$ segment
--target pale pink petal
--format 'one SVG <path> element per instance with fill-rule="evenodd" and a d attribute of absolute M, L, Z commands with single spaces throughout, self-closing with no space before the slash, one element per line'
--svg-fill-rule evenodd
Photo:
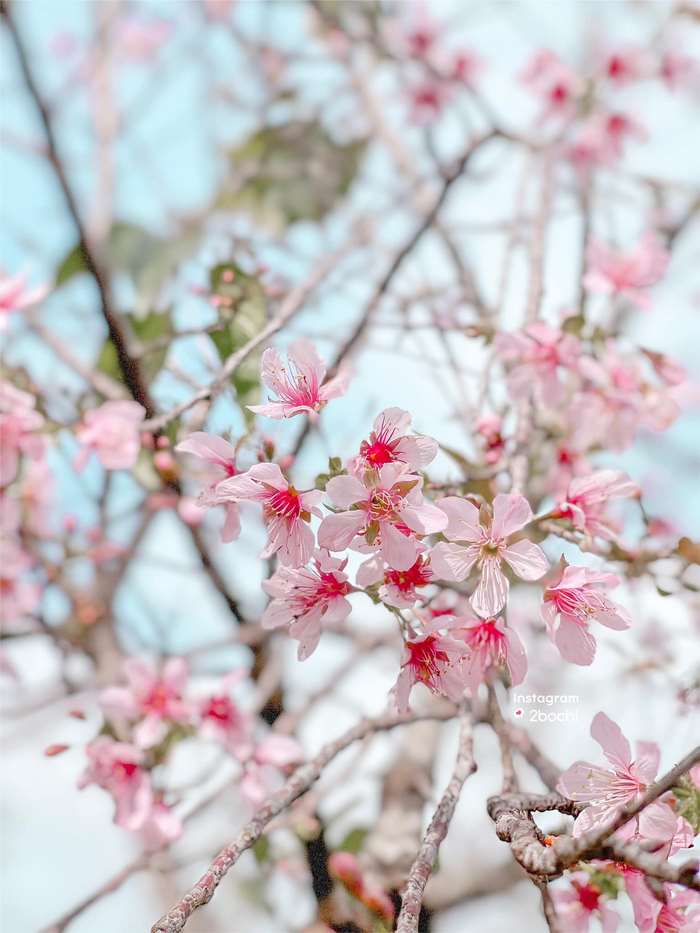
<path fill-rule="evenodd" d="M 500 569 L 500 561 L 496 558 L 487 558 L 482 562 L 480 579 L 475 591 L 471 598 L 470 602 L 475 611 L 483 618 L 489 618 L 497 615 L 506 603 L 509 587 L 508 581 Z"/>
<path fill-rule="evenodd" d="M 631 751 L 629 743 L 621 731 L 619 726 L 602 712 L 598 712 L 592 721 L 590 732 L 591 736 L 601 747 L 605 755 L 614 767 L 620 770 L 627 768 L 631 762 Z"/>
<path fill-rule="evenodd" d="M 318 528 L 318 542 L 320 547 L 333 551 L 343 550 L 348 547 L 356 535 L 363 529 L 366 519 L 365 514 L 361 511 L 357 510 L 326 516 Z"/>
<path fill-rule="evenodd" d="M 431 569 L 438 579 L 460 582 L 466 579 L 479 557 L 479 550 L 475 547 L 466 548 L 454 543 L 440 542 L 431 550 Z"/>
<path fill-rule="evenodd" d="M 380 548 L 383 558 L 394 570 L 408 570 L 416 561 L 418 554 L 418 546 L 416 540 L 401 533 L 391 523 L 384 522 L 380 524 L 381 534 L 381 543 Z"/>
<path fill-rule="evenodd" d="M 502 540 L 519 530 L 532 520 L 532 511 L 527 499 L 518 494 L 498 494 L 493 501 L 493 520 L 491 528 L 491 536 L 497 540 Z"/>
<path fill-rule="evenodd" d="M 540 578 L 548 571 L 549 563 L 542 549 L 536 544 L 524 538 L 504 550 L 503 557 L 517 575 L 524 580 L 532 581 Z"/>
<path fill-rule="evenodd" d="M 565 660 L 578 665 L 587 666 L 591 664 L 595 656 L 596 650 L 596 642 L 584 626 L 566 616 L 561 616 L 558 628 L 554 634 L 554 642 Z"/>
<path fill-rule="evenodd" d="M 344 475 L 331 478 L 326 485 L 326 492 L 334 504 L 339 508 L 346 509 L 355 503 L 360 502 L 368 498 L 368 490 L 356 477 L 348 475 Z"/>
<path fill-rule="evenodd" d="M 221 466 L 235 462 L 235 448 L 221 437 L 203 432 L 194 432 L 189 435 L 174 448 L 178 452 L 192 454 L 212 463 Z"/>
<path fill-rule="evenodd" d="M 480 540 L 482 530 L 479 521 L 479 510 L 473 503 L 468 500 L 457 497 L 446 497 L 437 501 L 437 505 L 448 516 L 448 524 L 444 532 L 446 538 L 453 541 L 463 541 L 476 542 Z"/>
<path fill-rule="evenodd" d="M 507 660 L 507 664 L 510 674 L 512 686 L 517 686 L 523 682 L 527 673 L 528 665 L 526 651 L 517 633 L 512 627 L 506 626 L 504 630 L 504 634 L 508 644 Z"/>

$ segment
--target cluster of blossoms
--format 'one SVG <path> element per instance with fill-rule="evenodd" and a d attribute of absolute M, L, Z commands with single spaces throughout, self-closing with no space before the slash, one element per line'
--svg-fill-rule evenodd
<path fill-rule="evenodd" d="M 237 465 L 238 451 L 225 440 L 199 431 L 185 438 L 176 449 L 204 460 L 210 472 L 198 503 L 225 508 L 224 541 L 240 533 L 240 505 L 259 503 L 268 539 L 260 557 L 278 556 L 278 567 L 263 587 L 271 599 L 262 619 L 265 628 L 285 627 L 299 643 L 298 658 L 307 659 L 318 644 L 324 626 L 342 626 L 351 611 L 351 594 L 362 593 L 387 606 L 397 617 L 405 647 L 393 698 L 400 709 L 406 709 L 411 688 L 419 682 L 434 692 L 457 700 L 467 689 L 473 693 L 496 672 L 504 672 L 513 685 L 523 682 L 528 663 L 521 639 L 505 615 L 512 578 L 534 583 L 547 575 L 550 564 L 540 545 L 527 534 L 531 530 L 542 540 L 537 524 L 544 518 L 568 526 L 583 537 L 616 540 L 617 529 L 607 511 L 609 500 L 638 496 L 638 487 L 623 473 L 611 470 L 591 471 L 571 479 L 548 511 L 536 518 L 526 498 L 518 493 L 497 493 L 491 502 L 456 496 L 427 499 L 424 469 L 437 457 L 438 445 L 434 439 L 410 433 L 410 413 L 392 407 L 378 414 L 369 436 L 343 467 L 341 460 L 331 460 L 331 475 L 319 477 L 320 488 L 297 490 L 278 462 L 258 462 L 244 470 Z M 626 611 L 605 594 L 620 582 L 614 573 L 564 565 L 558 577 L 547 578 L 542 595 L 542 615 L 548 635 L 565 660 L 584 666 L 592 663 L 597 645 L 591 630 L 594 621 L 618 631 L 631 625 Z M 287 418 L 303 413 L 317 414 L 339 387 L 337 377 L 327 382 L 325 367 L 307 341 L 291 346 L 286 367 L 275 350 L 263 356 L 263 378 L 280 399 L 254 409 L 270 417 Z M 441 606 L 441 584 L 466 587 L 460 603 L 445 610 Z M 364 556 L 352 583 L 347 572 L 351 551 Z"/>
<path fill-rule="evenodd" d="M 155 848 L 178 838 L 182 831 L 178 791 L 168 787 L 168 766 L 177 745 L 184 741 L 207 741 L 216 743 L 241 766 L 239 790 L 252 807 L 257 807 L 291 769 L 302 760 L 302 750 L 295 740 L 287 736 L 269 733 L 261 738 L 256 735 L 255 716 L 233 697 L 233 687 L 247 675 L 238 670 L 227 675 L 215 692 L 197 695 L 193 688 L 187 663 L 183 658 L 173 657 L 159 667 L 141 658 L 131 657 L 124 662 L 125 685 L 110 687 L 102 691 L 98 702 L 105 718 L 101 733 L 86 746 L 88 765 L 78 783 L 81 788 L 95 784 L 110 794 L 115 804 L 114 822 L 122 828 L 139 833 L 147 847 Z"/>
<path fill-rule="evenodd" d="M 596 860 L 583 871 L 572 871 L 568 877 L 569 887 L 555 889 L 553 899 L 558 914 L 568 930 L 586 932 L 591 919 L 598 918 L 603 930 L 615 933 L 620 917 L 610 906 L 624 886 L 632 903 L 636 925 L 642 933 L 690 933 L 700 925 L 700 899 L 696 893 L 672 884 L 663 885 L 663 897 L 650 888 L 642 871 L 619 862 Z M 573 835 L 578 836 L 609 821 L 621 806 L 636 801 L 656 778 L 661 752 L 655 742 L 638 742 L 634 759 L 629 743 L 616 723 L 600 711 L 591 723 L 591 736 L 599 744 L 608 763 L 606 767 L 582 761 L 576 762 L 562 774 L 557 788 L 563 795 L 585 806 L 574 822 Z M 680 811 L 679 799 L 690 794 L 693 800 L 700 799 L 700 766 L 695 766 L 684 780 L 685 784 L 662 795 L 647 806 L 614 834 L 619 841 L 636 843 L 657 855 L 668 858 L 680 850 L 692 847 L 698 827 L 691 824 Z M 698 819 L 694 804 L 687 813 Z"/>
<path fill-rule="evenodd" d="M 643 142 L 649 137 L 646 128 L 620 104 L 621 90 L 642 82 L 659 82 L 670 91 L 693 90 L 697 85 L 700 72 L 695 61 L 670 46 L 655 53 L 634 45 L 623 48 L 600 50 L 587 67 L 580 70 L 574 68 L 549 49 L 542 49 L 535 53 L 520 74 L 521 83 L 538 100 L 538 124 L 557 133 L 563 153 L 584 183 L 596 168 L 612 166 L 619 161 L 628 142 Z"/>

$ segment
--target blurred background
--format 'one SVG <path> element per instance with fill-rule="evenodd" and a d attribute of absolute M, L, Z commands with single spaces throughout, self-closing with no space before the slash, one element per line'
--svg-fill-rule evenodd
<path fill-rule="evenodd" d="M 116 306 L 127 316 L 136 342 L 154 346 L 143 360 L 159 410 L 166 411 L 208 381 L 236 344 L 207 334 L 219 315 L 210 300 L 212 268 L 231 261 L 249 277 L 249 317 L 242 326 L 257 329 L 274 303 L 336 251 L 342 256 L 275 343 L 309 335 L 329 361 L 356 325 L 390 263 L 440 189 L 441 173 L 493 119 L 516 136 L 537 128 L 540 104 L 518 78 L 535 51 L 551 48 L 575 69 L 609 46 L 668 44 L 700 60 L 699 7 L 668 2 L 403 2 L 92 2 L 30 0 L 9 5 L 54 128 L 60 159 L 88 230 L 109 267 Z M 156 507 L 154 470 L 106 476 L 94 460 L 81 474 L 73 468 L 77 447 L 69 430 L 87 406 L 86 383 L 46 335 L 49 330 L 86 370 L 116 376 L 91 278 L 86 274 L 39 119 L 3 24 L 0 69 L 2 96 L 1 265 L 51 289 L 39 309 L 13 320 L 3 335 L 3 366 L 40 390 L 57 433 L 45 474 L 34 485 L 50 535 L 72 520 L 86 535 L 66 570 L 75 587 L 94 594 L 111 577 L 110 548 L 138 546 L 112 596 L 113 639 L 123 653 L 186 654 L 201 685 L 251 661 L 250 649 L 234 642 L 229 608 L 201 571 L 187 529 L 174 509 Z M 112 823 L 112 803 L 100 789 L 76 790 L 87 743 L 101 723 L 94 686 L 116 676 L 111 654 L 103 671 L 87 656 L 65 656 L 55 638 L 40 634 L 6 640 L 5 653 L 14 673 L 0 682 L 4 715 L 0 805 L 3 928 L 21 933 L 50 927 L 138 856 L 140 843 Z M 414 427 L 469 457 L 486 350 L 468 334 L 478 316 L 439 237 L 424 236 L 395 275 L 352 360 L 353 381 L 306 437 L 292 472 L 308 487 L 331 456 L 350 457 L 382 408 L 395 404 L 412 412 Z M 696 741 L 700 722 L 685 693 L 698 677 L 698 608 L 642 580 L 619 597 L 636 619 L 628 639 L 602 633 L 594 668 L 567 667 L 536 626 L 536 602 L 525 592 L 517 606 L 532 665 L 523 691 L 576 695 L 574 722 L 528 726 L 558 765 L 598 755 L 587 726 L 600 708 L 618 721 L 628 736 L 661 742 L 663 769 Z M 620 101 L 644 123 L 645 135 L 598 184 L 593 229 L 608 238 L 633 241 L 659 209 L 659 182 L 669 212 L 690 204 L 700 188 L 698 86 L 671 92 L 656 84 L 621 88 Z M 434 889 L 434 933 L 541 929 L 538 892 L 514 870 L 485 813 L 484 800 L 493 790 L 498 751 L 491 733 L 477 731 L 479 770 L 467 786 L 445 845 Z M 501 271 L 515 216 L 535 211 L 536 185 L 516 204 L 530 155 L 498 141 L 478 152 L 465 178 L 455 184 L 440 216 L 468 261 L 486 303 L 502 305 L 501 327 L 517 327 L 527 286 L 527 250 L 515 250 L 505 283 Z M 356 649 L 344 639 L 329 633 L 303 666 L 290 639 L 275 641 L 274 655 L 288 710 L 300 710 L 317 689 L 324 695 L 302 719 L 297 733 L 309 754 L 366 713 L 380 713 L 397 672 L 400 645 L 390 643 L 364 655 L 329 689 Z M 201 874 L 210 857 L 245 821 L 250 811 L 230 785 L 194 817 L 168 857 L 133 875 L 70 922 L 73 933 L 143 931 Z M 293 830 L 284 826 L 271 836 L 272 855 L 247 853 L 206 909 L 190 920 L 191 933 L 285 933 L 309 928 L 316 909 Z M 626 452 L 606 457 L 642 484 L 648 510 L 670 518 L 679 533 L 697 537 L 700 527 L 698 411 L 692 404 L 664 435 L 647 432 Z M 700 340 L 698 219 L 675 242 L 670 271 L 654 292 L 653 309 L 624 322 L 631 340 L 672 356 L 697 377 Z M 339 757 L 315 796 L 331 847 L 375 824 L 381 805 L 382 775 L 393 756 L 418 754 L 421 733 L 396 733 Z M 552 217 L 545 268 L 545 317 L 553 321 L 576 302 L 582 225 L 570 179 Z M 218 516 L 210 515 L 204 528 L 216 565 L 249 619 L 263 611 L 263 526 L 251 519 L 236 543 L 220 545 Z M 447 58 L 464 52 L 475 72 L 468 89 L 436 103 L 401 39 L 426 18 L 436 24 Z M 259 397 L 256 357 L 231 392 L 221 395 L 210 415 L 207 429 L 238 438 L 250 427 L 243 405 Z M 58 587 L 46 588 L 41 616 L 49 627 L 88 626 Z M 388 612 L 357 602 L 352 625 L 369 634 L 393 630 Z M 446 782 L 457 741 L 451 724 L 434 748 L 436 789 Z M 262 425 L 280 452 L 294 450 L 302 426 L 296 420 Z M 203 751 L 182 744 L 173 766 L 184 785 L 201 771 Z M 438 481 L 455 477 L 455 461 L 441 452 L 433 473 Z M 209 784 L 197 782 L 194 797 L 223 779 L 213 766 Z M 54 742 L 71 746 L 55 759 L 41 753 Z"/>

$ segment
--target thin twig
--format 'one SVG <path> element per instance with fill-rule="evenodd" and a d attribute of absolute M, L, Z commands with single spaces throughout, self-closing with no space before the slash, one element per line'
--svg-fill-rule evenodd
<path fill-rule="evenodd" d="M 221 850 L 202 877 L 182 898 L 179 902 L 152 927 L 151 933 L 179 933 L 184 927 L 193 912 L 210 901 L 222 879 L 244 851 L 250 848 L 260 838 L 269 822 L 288 807 L 317 781 L 324 768 L 342 751 L 357 741 L 375 733 L 422 719 L 448 719 L 454 717 L 454 708 L 443 712 L 435 712 L 424 715 L 408 715 L 389 713 L 375 719 L 364 719 L 337 739 L 325 745 L 315 757 L 297 769 L 281 789 L 271 796 L 259 809 L 251 821 L 244 826 L 235 840 Z"/>
<path fill-rule="evenodd" d="M 440 847 L 447 834 L 465 781 L 476 769 L 473 751 L 472 721 L 469 712 L 463 711 L 460 721 L 460 729 L 457 758 L 451 778 L 430 822 L 415 860 L 411 868 L 402 897 L 402 904 L 396 927 L 397 933 L 417 933 L 421 906 L 426 885 L 433 869 Z"/>

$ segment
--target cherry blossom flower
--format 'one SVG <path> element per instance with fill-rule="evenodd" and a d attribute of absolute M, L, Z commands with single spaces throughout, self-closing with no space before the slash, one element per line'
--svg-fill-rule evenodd
<path fill-rule="evenodd" d="M 231 687 L 246 676 L 246 672 L 236 670 L 224 678 L 219 690 L 202 701 L 199 707 L 199 726 L 198 731 L 201 736 L 215 741 L 224 746 L 232 756 L 242 761 L 247 760 L 253 752 L 253 724 L 250 714 L 231 698 Z"/>
<path fill-rule="evenodd" d="M 603 933 L 616 933 L 619 921 L 619 915 L 609 907 L 605 896 L 585 871 L 568 873 L 569 888 L 553 888 L 551 895 L 557 915 L 567 933 L 588 933 L 590 919 L 597 918 L 600 922 Z"/>
<path fill-rule="evenodd" d="M 607 768 L 578 760 L 562 774 L 557 786 L 558 791 L 570 799 L 589 804 L 576 818 L 573 829 L 574 838 L 595 827 L 601 827 L 612 819 L 620 807 L 637 799 L 654 780 L 658 770 L 660 754 L 658 744 L 647 742 L 637 742 L 637 757 L 633 760 L 629 743 L 617 724 L 600 711 L 593 719 L 590 732 L 593 738 L 601 747 L 612 768 Z M 687 837 L 685 828 L 668 804 L 661 799 L 649 805 L 617 831 L 616 836 L 626 840 L 635 837 L 671 847 L 676 832 L 680 831 L 683 843 Z"/>
<path fill-rule="evenodd" d="M 115 38 L 117 53 L 132 63 L 150 63 L 161 47 L 166 43 L 173 33 L 174 27 L 173 23 L 163 19 L 155 18 L 147 19 L 135 16 L 129 16 L 117 24 Z"/>
<path fill-rule="evenodd" d="M 273 348 L 266 349 L 262 356 L 261 374 L 262 382 L 278 395 L 278 400 L 261 405 L 248 406 L 249 410 L 268 417 L 278 419 L 290 418 L 298 414 L 307 413 L 313 418 L 323 409 L 329 400 L 346 394 L 349 375 L 346 371 L 341 371 L 332 379 L 325 381 L 326 367 L 312 343 L 304 338 L 291 343 L 288 353 L 288 363 L 286 367 L 277 350 Z"/>
<path fill-rule="evenodd" d="M 283 777 L 304 760 L 303 750 L 297 740 L 290 736 L 278 735 L 269 735 L 255 747 L 244 766 L 244 772 L 240 784 L 241 792 L 251 806 L 255 809 L 259 808 L 266 798 L 281 785 Z"/>
<path fill-rule="evenodd" d="M 583 389 L 572 402 L 572 420 L 575 426 L 572 435 L 576 442 L 592 446 L 598 442 L 614 450 L 623 450 L 630 446 L 640 428 L 658 431 L 666 430 L 680 414 L 685 385 L 684 372 L 666 358 L 649 357 L 644 350 L 641 355 L 622 354 L 614 341 L 608 340 L 599 358 L 583 356 L 578 369 L 586 381 Z M 656 382 L 651 375 L 652 370 L 662 382 Z"/>
<path fill-rule="evenodd" d="M 421 634 L 414 634 L 404 642 L 404 648 L 399 675 L 392 691 L 398 712 L 406 712 L 409 708 L 409 695 L 415 683 L 423 683 L 432 693 L 444 696 L 456 702 L 462 697 L 466 686 L 463 670 L 460 663 L 467 653 L 467 646 L 449 634 L 440 634 L 440 629 L 446 628 L 446 619 L 441 617 L 423 628 Z"/>
<path fill-rule="evenodd" d="M 580 77 L 551 50 L 543 49 L 535 53 L 520 76 L 520 80 L 536 94 L 542 101 L 544 108 L 540 118 L 542 121 L 554 118 L 565 120 L 575 115 L 578 99 L 584 91 L 584 84 Z"/>
<path fill-rule="evenodd" d="M 238 475 L 239 471 L 236 466 L 236 449 L 221 437 L 203 432 L 193 432 L 175 447 L 176 452 L 191 454 L 203 460 L 211 473 L 209 485 L 198 497 L 198 506 L 206 508 L 224 504 L 226 516 L 220 539 L 225 543 L 231 542 L 239 537 L 241 529 L 238 503 L 226 498 L 221 504 L 217 498 L 217 488 L 221 480 Z"/>
<path fill-rule="evenodd" d="M 348 616 L 352 608 L 346 597 L 351 588 L 343 571 L 348 561 L 331 557 L 328 552 L 319 549 L 315 553 L 313 562 L 309 568 L 294 569 L 286 567 L 279 568 L 273 576 L 262 584 L 265 591 L 272 599 L 265 611 L 261 621 L 264 628 L 273 628 L 285 625 L 289 626 L 289 634 L 299 641 L 298 660 L 306 660 L 318 645 L 323 622 L 340 623 Z"/>
<path fill-rule="evenodd" d="M 144 752 L 141 748 L 129 743 L 116 741 L 107 736 L 99 736 L 87 746 L 88 766 L 78 782 L 79 789 L 95 784 L 107 791 L 113 797 L 116 807 L 114 822 L 121 827 L 131 831 L 138 831 L 143 827 L 151 811 L 153 797 L 149 775 L 142 767 Z"/>
<path fill-rule="evenodd" d="M 587 250 L 587 269 L 584 279 L 584 284 L 590 291 L 602 294 L 624 296 L 641 309 L 648 309 L 651 303 L 647 290 L 662 278 L 669 264 L 670 255 L 663 247 L 653 232 L 647 232 L 631 250 L 625 251 L 612 248 L 596 238 L 590 240 Z"/>
<path fill-rule="evenodd" d="M 16 622 L 34 613 L 41 603 L 42 590 L 38 584 L 26 579 L 25 574 L 33 567 L 33 559 L 19 544 L 9 539 L 3 539 L 0 543 L 0 621 L 7 623 Z"/>
<path fill-rule="evenodd" d="M 618 528 L 606 513 L 606 507 L 610 500 L 616 498 L 634 498 L 639 496 L 640 492 L 639 488 L 625 472 L 611 470 L 601 470 L 582 477 L 574 478 L 569 484 L 564 501 L 558 503 L 552 513 L 554 518 L 567 517 L 575 528 L 591 536 L 612 540 L 616 540 Z"/>
<path fill-rule="evenodd" d="M 662 886 L 663 900 L 650 890 L 643 872 L 620 863 L 617 867 L 623 878 L 627 892 L 633 907 L 635 923 L 639 933 L 697 933 L 700 929 L 700 898 L 695 891 L 668 884 Z"/>
<path fill-rule="evenodd" d="M 332 551 L 343 550 L 358 536 L 364 538 L 364 543 L 378 549 L 387 564 L 395 570 L 408 570 L 415 562 L 419 553 L 419 543 L 414 534 L 425 535 L 440 531 L 447 525 L 446 516 L 435 506 L 424 501 L 421 490 L 422 478 L 408 471 L 406 464 L 397 462 L 384 464 L 378 471 L 367 471 L 363 483 L 355 476 L 345 475 L 332 478 L 327 484 L 326 490 L 334 504 L 345 511 L 325 517 L 319 527 L 318 538 L 320 546 Z"/>
<path fill-rule="evenodd" d="M 181 835 L 183 830 L 183 824 L 172 808 L 162 800 L 154 800 L 147 816 L 140 830 L 140 835 L 146 849 L 155 850 L 178 839 Z"/>
<path fill-rule="evenodd" d="M 38 432 L 44 425 L 44 420 L 41 414 L 35 410 L 35 400 L 33 396 L 16 388 L 5 380 L 0 380 L 0 486 L 5 486 L 14 480 L 18 472 L 20 455 L 24 455 L 36 460 L 44 456 L 46 447 L 45 440 Z"/>
<path fill-rule="evenodd" d="M 498 416 L 494 414 L 488 414 L 476 420 L 472 429 L 480 436 L 484 449 L 484 459 L 487 464 L 497 464 L 501 459 L 505 449 L 505 441 L 502 432 L 502 419 Z"/>
<path fill-rule="evenodd" d="M 619 86 L 624 86 L 650 76 L 652 72 L 653 65 L 647 50 L 638 46 L 627 46 L 610 51 L 604 58 L 602 70 L 605 77 L 613 83 Z"/>
<path fill-rule="evenodd" d="M 622 157 L 628 141 L 644 142 L 648 137 L 648 133 L 639 121 L 622 112 L 606 112 L 598 111 L 577 125 L 572 138 L 565 151 L 566 156 L 584 182 L 588 180 L 592 171 L 597 168 L 612 165 Z"/>
<path fill-rule="evenodd" d="M 396 570 L 384 564 L 379 555 L 374 555 L 362 564 L 357 573 L 357 584 L 365 589 L 380 583 L 378 594 L 382 601 L 397 608 L 412 608 L 420 597 L 417 590 L 431 583 L 433 579 L 429 556 L 420 553 L 414 564 L 406 570 Z"/>
<path fill-rule="evenodd" d="M 188 666 L 183 658 L 176 657 L 168 659 L 160 672 L 146 660 L 132 657 L 125 660 L 123 668 L 127 681 L 127 687 L 110 687 L 102 691 L 99 698 L 101 708 L 110 719 L 131 723 L 138 722 L 133 731 L 134 742 L 140 748 L 150 748 L 160 743 L 166 736 L 171 726 L 176 723 L 187 724 L 191 717 L 191 712 L 182 695 L 188 676 Z"/>
<path fill-rule="evenodd" d="M 44 285 L 33 288 L 27 288 L 26 274 L 18 273 L 12 276 L 6 274 L 0 270 L 0 333 L 7 328 L 10 314 L 28 308 L 42 300 L 48 292 L 48 287 Z"/>
<path fill-rule="evenodd" d="M 588 630 L 590 622 L 596 621 L 612 629 L 621 630 L 629 628 L 631 621 L 625 609 L 605 596 L 601 590 L 617 586 L 621 581 L 616 575 L 592 570 L 588 568 L 565 565 L 557 581 L 545 588 L 541 613 L 550 637 L 566 660 L 579 665 L 588 665 L 592 663 L 596 650 L 596 641 Z"/>
<path fill-rule="evenodd" d="M 471 600 L 474 609 L 483 619 L 498 615 L 507 600 L 509 583 L 500 566 L 503 559 L 518 576 L 527 581 L 539 579 L 547 570 L 548 562 L 540 547 L 526 538 L 510 545 L 509 538 L 532 521 L 532 511 L 526 499 L 519 494 L 498 494 L 493 502 L 491 523 L 481 525 L 479 510 L 472 502 L 456 497 L 443 498 L 437 503 L 450 520 L 444 534 L 449 542 L 466 542 L 462 544 L 441 542 L 434 547 L 431 554 L 431 567 L 438 578 L 459 582 L 466 579 L 474 566 L 478 566 L 480 578 Z"/>
<path fill-rule="evenodd" d="M 140 427 L 146 413 L 144 407 L 134 401 L 107 401 L 98 408 L 86 412 L 82 423 L 76 430 L 76 436 L 82 448 L 75 460 L 75 469 L 82 470 L 90 457 L 90 453 L 94 451 L 103 467 L 108 470 L 129 469 L 136 463 L 140 449 Z"/>
<path fill-rule="evenodd" d="M 534 322 L 518 333 L 501 333 L 497 335 L 494 344 L 496 350 L 504 360 L 512 364 L 508 374 L 509 389 L 514 398 L 528 397 L 534 389 L 540 402 L 551 406 L 560 403 L 563 394 L 562 371 L 575 369 L 581 352 L 580 343 L 575 337 L 541 322 Z"/>
<path fill-rule="evenodd" d="M 507 626 L 502 618 L 483 619 L 475 617 L 457 617 L 449 626 L 452 637 L 465 642 L 469 650 L 462 666 L 464 679 L 472 694 L 476 695 L 479 685 L 486 682 L 488 673 L 495 668 L 507 668 L 512 686 L 516 686 L 524 681 L 527 670 L 527 657 L 522 642 L 512 626 Z"/>
<path fill-rule="evenodd" d="M 427 77 L 413 84 L 407 91 L 410 104 L 410 113 L 409 118 L 416 126 L 425 126 L 430 124 L 438 118 L 451 98 L 453 92 L 446 82 L 434 77 Z"/>
<path fill-rule="evenodd" d="M 375 420 L 368 440 L 363 441 L 358 455 L 350 464 L 351 472 L 360 475 L 364 470 L 378 469 L 386 464 L 400 462 L 415 470 L 424 468 L 435 458 L 438 448 L 437 442 L 429 436 L 407 434 L 411 423 L 411 414 L 399 408 L 388 408 L 381 412 Z"/>
<path fill-rule="evenodd" d="M 674 49 L 668 49 L 662 54 L 659 65 L 659 75 L 669 90 L 674 91 L 684 87 L 691 87 L 696 83 L 699 71 L 697 60 L 681 51 Z"/>
<path fill-rule="evenodd" d="M 216 501 L 256 501 L 261 503 L 268 536 L 267 544 L 260 556 L 266 559 L 276 552 L 282 565 L 292 567 L 304 566 L 311 559 L 314 547 L 314 536 L 309 524 L 312 515 L 321 515 L 318 505 L 323 496 L 321 490 L 298 491 L 284 476 L 276 463 L 260 463 L 251 467 L 247 472 L 220 482 L 216 489 Z"/>

